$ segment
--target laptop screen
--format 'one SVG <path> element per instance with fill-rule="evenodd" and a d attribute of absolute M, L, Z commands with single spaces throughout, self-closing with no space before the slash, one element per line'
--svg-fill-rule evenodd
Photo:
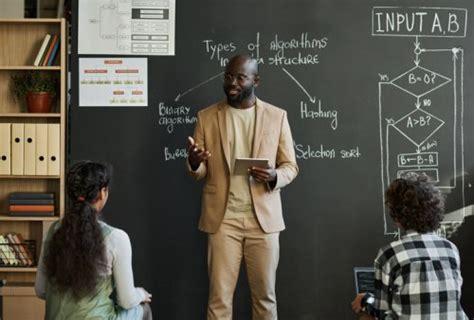
<path fill-rule="evenodd" d="M 375 277 L 375 272 L 373 267 L 355 267 L 354 269 L 354 273 L 356 293 L 362 293 L 369 292 L 373 294 L 375 291 L 374 283 Z"/>

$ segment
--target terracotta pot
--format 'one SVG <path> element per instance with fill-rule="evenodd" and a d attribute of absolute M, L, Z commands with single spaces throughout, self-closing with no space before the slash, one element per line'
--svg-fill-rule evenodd
<path fill-rule="evenodd" d="M 48 113 L 52 110 L 51 109 L 53 98 L 53 94 L 49 92 L 29 92 L 26 96 L 27 108 L 28 112 L 33 113 Z"/>

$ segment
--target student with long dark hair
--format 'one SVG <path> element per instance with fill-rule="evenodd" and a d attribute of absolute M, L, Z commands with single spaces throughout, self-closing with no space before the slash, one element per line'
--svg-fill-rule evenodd
<path fill-rule="evenodd" d="M 36 281 L 36 294 L 41 298 L 46 300 L 46 319 L 62 320 L 87 319 L 151 319 L 151 311 L 149 305 L 152 296 L 142 288 L 135 288 L 131 260 L 131 245 L 128 235 L 122 230 L 110 226 L 99 219 L 101 212 L 107 201 L 111 176 L 111 170 L 108 165 L 89 161 L 81 161 L 72 166 L 67 177 L 67 192 L 69 199 L 69 207 L 63 219 L 52 225 L 45 240 L 39 263 Z M 114 290 L 116 298 L 112 298 Z"/>

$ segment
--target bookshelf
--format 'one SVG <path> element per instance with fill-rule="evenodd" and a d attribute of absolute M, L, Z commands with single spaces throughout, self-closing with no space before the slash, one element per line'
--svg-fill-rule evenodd
<path fill-rule="evenodd" d="M 64 215 L 65 202 L 66 114 L 66 21 L 62 19 L 0 19 L 0 123 L 50 123 L 59 124 L 60 130 L 60 166 L 59 175 L 0 175 L 0 234 L 11 232 L 21 233 L 25 239 L 36 241 L 36 262 L 39 255 L 43 239 L 52 223 Z M 22 72 L 41 72 L 53 74 L 58 80 L 57 92 L 51 113 L 27 113 L 26 107 L 13 96 L 10 86 L 10 75 Z M 13 217 L 8 215 L 8 195 L 13 192 L 55 192 L 55 214 L 51 217 Z M 34 61 L 46 33 L 59 35 L 61 40 L 58 54 L 52 66 L 33 66 Z M 6 279 L 7 283 L 14 282 L 34 282 L 36 274 L 36 266 L 31 267 L 0 267 L 0 279 Z"/>

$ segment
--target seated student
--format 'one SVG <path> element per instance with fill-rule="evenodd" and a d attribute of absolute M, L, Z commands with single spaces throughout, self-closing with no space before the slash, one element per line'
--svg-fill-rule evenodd
<path fill-rule="evenodd" d="M 408 319 L 431 320 L 441 319 L 452 320 L 467 319 L 460 302 L 462 279 L 460 272 L 460 262 L 458 250 L 454 244 L 449 241 L 438 236 L 433 232 L 439 227 L 444 207 L 444 200 L 440 192 L 428 179 L 426 175 L 411 174 L 405 178 L 394 180 L 386 192 L 386 203 L 392 218 L 398 226 L 407 233 L 400 239 L 391 243 L 380 250 L 375 260 L 375 296 L 371 297 L 370 294 L 358 294 L 352 304 L 353 311 L 360 313 L 364 306 L 370 312 L 360 314 L 362 319 Z"/>
<path fill-rule="evenodd" d="M 100 214 L 107 201 L 108 195 L 108 187 L 111 177 L 111 170 L 107 165 L 88 161 L 82 161 L 71 167 L 67 177 L 67 191 L 69 198 L 69 207 L 63 219 L 53 224 L 45 240 L 39 263 L 35 287 L 37 296 L 46 300 L 46 319 L 63 320 L 108 319 L 151 319 L 151 310 L 149 306 L 151 295 L 142 288 L 134 287 L 131 259 L 131 245 L 128 235 L 122 230 L 114 228 L 99 220 Z M 115 288 L 116 304 L 111 296 Z"/>

